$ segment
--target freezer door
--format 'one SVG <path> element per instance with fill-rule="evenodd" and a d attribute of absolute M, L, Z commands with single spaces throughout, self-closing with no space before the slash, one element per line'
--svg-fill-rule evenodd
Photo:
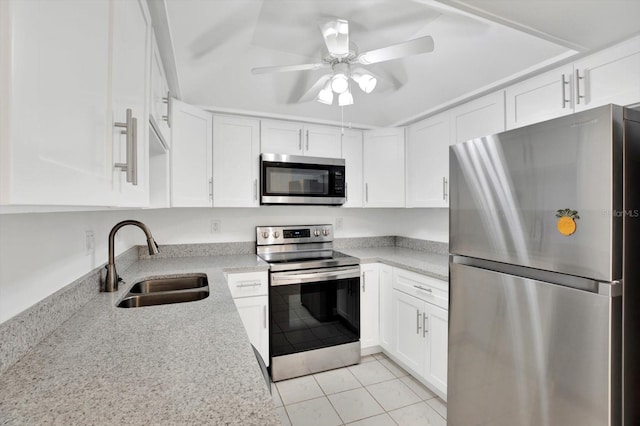
<path fill-rule="evenodd" d="M 619 280 L 621 273 L 621 216 L 626 213 L 622 211 L 622 108 L 610 105 L 569 116 L 452 146 L 450 150 L 450 253 L 552 271 L 605 281 Z M 569 217 L 561 220 L 556 215 L 567 208 Z M 577 226 L 572 234 L 572 222 Z"/>
<path fill-rule="evenodd" d="M 613 361 L 620 357 L 619 339 L 620 297 L 610 297 L 571 288 L 459 264 L 450 263 L 450 289 L 448 379 L 448 426 L 488 425 L 495 426 L 620 425 L 619 363 Z"/>

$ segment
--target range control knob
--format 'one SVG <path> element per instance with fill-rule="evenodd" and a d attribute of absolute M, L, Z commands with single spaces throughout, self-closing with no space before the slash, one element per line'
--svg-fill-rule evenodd
<path fill-rule="evenodd" d="M 329 234 L 329 229 L 325 228 L 326 229 L 323 229 L 322 233 L 324 236 L 328 236 Z"/>
<path fill-rule="evenodd" d="M 280 233 L 278 231 L 274 231 L 273 233 L 273 237 L 277 239 L 278 237 L 279 239 Z"/>
<path fill-rule="evenodd" d="M 315 237 L 319 237 L 320 235 L 320 230 L 316 229 L 315 229 L 313 233 Z"/>
<path fill-rule="evenodd" d="M 263 231 L 262 234 L 261 234 L 264 239 L 267 239 L 269 237 L 269 233 L 267 231 Z"/>

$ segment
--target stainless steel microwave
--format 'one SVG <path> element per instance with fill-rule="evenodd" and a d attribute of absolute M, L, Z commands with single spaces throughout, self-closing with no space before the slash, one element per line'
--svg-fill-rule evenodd
<path fill-rule="evenodd" d="M 261 175 L 261 205 L 285 204 L 294 205 L 342 205 L 345 201 L 345 159 L 340 159 L 273 154 L 263 153 L 261 157 L 260 165 Z"/>

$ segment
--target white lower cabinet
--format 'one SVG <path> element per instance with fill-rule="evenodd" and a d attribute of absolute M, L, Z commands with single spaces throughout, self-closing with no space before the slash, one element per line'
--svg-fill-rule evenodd
<path fill-rule="evenodd" d="M 394 347 L 388 351 L 397 361 L 430 387 L 443 398 L 446 399 L 447 387 L 448 327 L 448 312 L 442 306 L 446 306 L 448 295 L 442 293 L 447 285 L 444 281 L 437 280 L 398 268 L 393 268 L 392 312 L 393 318 L 392 322 Z"/>
<path fill-rule="evenodd" d="M 236 273 L 226 274 L 227 282 L 235 304 L 237 308 L 248 336 L 251 343 L 258 351 L 267 366 L 269 365 L 269 329 L 268 306 L 268 276 L 266 271 L 260 271 L 258 272 Z"/>
<path fill-rule="evenodd" d="M 379 342 L 381 347 L 386 351 L 393 352 L 395 348 L 393 336 L 395 331 L 393 325 L 394 324 L 392 298 L 393 288 L 393 283 L 392 279 L 393 273 L 393 267 L 383 264 L 379 264 L 378 270 L 379 274 L 379 294 L 380 298 L 379 303 L 379 327 L 380 331 Z"/>
<path fill-rule="evenodd" d="M 379 302 L 380 298 L 379 287 L 379 272 L 377 263 L 361 265 L 360 317 L 360 336 L 361 348 L 363 349 L 379 345 Z"/>

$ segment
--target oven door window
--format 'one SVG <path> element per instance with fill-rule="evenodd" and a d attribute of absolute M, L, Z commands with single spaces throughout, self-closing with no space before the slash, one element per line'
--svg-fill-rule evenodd
<path fill-rule="evenodd" d="M 306 168 L 302 166 L 296 167 L 289 167 L 273 166 L 265 165 L 265 190 L 267 195 L 311 195 L 324 196 L 329 195 L 330 172 L 326 169 L 312 168 Z"/>
<path fill-rule="evenodd" d="M 270 288 L 271 328 L 271 356 L 278 356 L 358 341 L 360 337 L 360 305 L 359 278 L 300 284 L 274 286 Z"/>

